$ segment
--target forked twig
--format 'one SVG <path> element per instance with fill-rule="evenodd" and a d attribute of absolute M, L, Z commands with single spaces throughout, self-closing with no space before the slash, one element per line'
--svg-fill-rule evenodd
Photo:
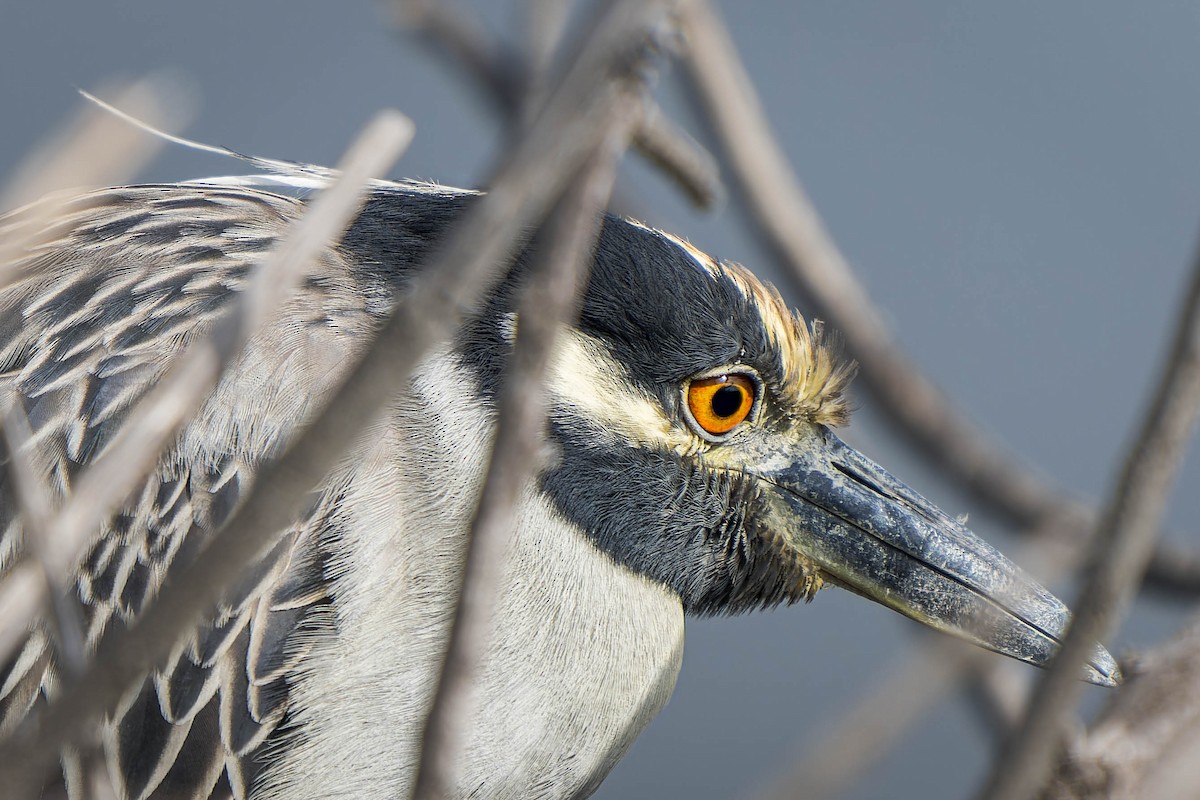
<path fill-rule="evenodd" d="M 577 179 L 542 229 L 545 249 L 538 256 L 521 300 L 513 358 L 505 372 L 492 455 L 469 537 L 459 601 L 437 690 L 424 729 L 414 800 L 427 800 L 447 796 L 455 784 L 456 766 L 473 709 L 469 691 L 476 666 L 486 648 L 517 503 L 538 463 L 544 417 L 544 376 L 559 329 L 570 320 L 602 220 L 603 212 L 613 185 L 616 160 L 628 145 L 631 124 L 621 119 L 615 123 L 612 135 Z"/>
<path fill-rule="evenodd" d="M 395 18 L 401 27 L 421 31 L 436 50 L 447 57 L 454 67 L 464 69 L 486 100 L 510 121 L 518 119 L 524 110 L 541 62 L 548 58 L 547 52 L 533 52 L 528 59 L 504 44 L 475 17 L 450 0 L 394 0 Z M 704 147 L 675 125 L 649 100 L 648 111 L 640 121 L 633 142 L 636 150 L 676 183 L 697 207 L 710 208 L 723 194 L 720 176 L 715 160 Z M 549 20 L 551 29 L 562 24 L 561 18 Z M 553 30 L 544 38 L 553 39 Z"/>

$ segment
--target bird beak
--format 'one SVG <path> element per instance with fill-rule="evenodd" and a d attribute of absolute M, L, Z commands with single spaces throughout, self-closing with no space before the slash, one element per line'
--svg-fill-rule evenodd
<path fill-rule="evenodd" d="M 1045 666 L 1057 650 L 1071 617 L 1067 607 L 998 551 L 822 426 L 787 464 L 775 462 L 755 473 L 763 479 L 771 526 L 780 534 L 781 544 L 814 562 L 833 581 L 933 628 L 956 635 L 982 647 L 1039 666 Z M 1122 679 L 1117 664 L 1105 649 L 1097 645 L 1085 669 L 1084 679 L 1099 685 L 1114 686 Z"/>

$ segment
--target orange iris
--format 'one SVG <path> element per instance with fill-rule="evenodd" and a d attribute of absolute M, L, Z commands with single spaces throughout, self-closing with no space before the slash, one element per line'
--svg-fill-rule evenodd
<path fill-rule="evenodd" d="M 754 406 L 756 385 L 749 377 L 734 374 L 693 380 L 688 386 L 687 397 L 688 405 L 694 420 L 707 433 L 718 436 L 728 433 L 746 419 Z"/>

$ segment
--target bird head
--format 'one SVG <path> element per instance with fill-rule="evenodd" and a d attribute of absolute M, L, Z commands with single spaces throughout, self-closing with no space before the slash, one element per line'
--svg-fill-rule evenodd
<path fill-rule="evenodd" d="M 853 370 L 824 335 L 819 323 L 807 324 L 787 307 L 777 292 L 737 265 L 719 263 L 676 237 L 623 220 L 609 219 L 603 228 L 577 323 L 561 333 L 548 376 L 550 443 L 555 454 L 538 479 L 560 512 L 617 562 L 678 592 L 686 612 L 703 615 L 734 613 L 811 599 L 823 585 L 841 586 L 930 626 L 1016 659 L 1044 666 L 1056 651 L 1071 617 L 1065 605 L 967 528 L 838 438 L 833 429 L 849 421 L 846 392 Z M 481 348 L 513 340 L 512 296 L 481 319 L 508 318 L 508 332 L 476 330 L 469 338 Z M 1114 685 L 1120 673 L 1111 655 L 1097 646 L 1083 677 L 1097 684 Z M 480 355 L 477 364 L 497 361 Z"/>

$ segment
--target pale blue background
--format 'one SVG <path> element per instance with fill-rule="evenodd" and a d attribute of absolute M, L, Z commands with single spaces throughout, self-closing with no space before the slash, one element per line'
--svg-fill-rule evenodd
<path fill-rule="evenodd" d="M 778 132 L 834 235 L 916 360 L 976 422 L 1057 481 L 1088 497 L 1104 493 L 1147 391 L 1195 244 L 1200 216 L 1200 13 L 1194 3 L 732 2 L 724 9 Z M 330 164 L 375 108 L 395 105 L 417 120 L 417 139 L 395 174 L 466 186 L 478 181 L 493 154 L 495 128 L 485 107 L 419 47 L 390 33 L 376 4 L 364 0 L 164 3 L 147 0 L 0 0 L 0 177 L 77 102 L 72 88 L 163 69 L 189 80 L 203 104 L 189 136 L 258 154 Z M 603 787 L 598 797 L 731 798 L 762 781 L 882 678 L 906 649 L 926 643 L 900 616 L 831 590 L 808 606 L 742 618 L 691 622 L 684 668 L 673 701 Z M 848 797 L 965 797 L 983 776 L 990 739 L 959 694 L 934 707 L 882 764 L 866 770 Z M 715 254 L 774 275 L 767 256 L 742 233 L 731 207 L 708 215 L 694 213 L 632 158 L 623 191 L 638 200 L 637 212 Z M 953 512 L 972 512 L 973 526 L 1010 551 L 1015 546 L 988 519 L 906 453 L 865 400 L 848 438 Z M 1178 606 L 1146 601 L 1114 642 L 1117 649 L 1154 643 L 1183 619 Z M 1171 510 L 1173 528 L 1200 548 L 1200 465 L 1190 462 Z M 228 162 L 173 149 L 141 177 L 178 179 L 239 170 Z M 496 26 L 520 31 L 510 3 L 481 4 Z M 668 110 L 683 106 L 669 75 L 660 92 Z"/>

